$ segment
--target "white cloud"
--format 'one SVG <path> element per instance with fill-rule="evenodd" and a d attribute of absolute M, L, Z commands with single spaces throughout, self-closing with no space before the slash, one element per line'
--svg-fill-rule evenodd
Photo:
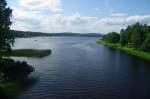
<path fill-rule="evenodd" d="M 13 29 L 20 30 L 30 31 L 49 32 L 95 32 L 106 33 L 114 31 L 118 31 L 122 28 L 124 28 L 129 25 L 139 22 L 143 24 L 150 24 L 150 15 L 141 16 L 139 15 L 128 16 L 127 14 L 121 13 L 114 13 L 108 17 L 101 18 L 97 17 L 89 16 L 83 16 L 78 13 L 73 14 L 71 15 L 67 15 L 58 13 L 54 13 L 51 15 L 48 13 L 45 13 L 45 11 L 47 12 L 47 10 L 53 12 L 57 12 L 62 11 L 61 7 L 60 0 L 20 0 L 19 4 L 20 4 L 19 8 L 14 8 L 13 6 L 13 23 L 11 28 Z M 108 6 L 109 5 L 106 1 L 104 5 Z M 95 8 L 95 10 L 101 9 L 99 8 Z"/>
<path fill-rule="evenodd" d="M 133 16 L 116 17 L 109 17 L 102 19 L 101 20 L 102 23 L 106 23 L 105 24 L 110 26 L 115 25 L 125 26 L 133 24 L 137 23 L 135 22 L 140 22 L 142 24 L 149 24 L 150 22 L 150 15 L 141 16 L 139 15 L 135 15 Z"/>
<path fill-rule="evenodd" d="M 124 28 L 128 26 L 137 22 L 139 22 L 143 24 L 150 24 L 150 15 L 141 16 L 139 15 L 130 16 L 118 17 L 111 16 L 109 17 L 102 18 L 87 16 L 82 16 L 78 13 L 73 14 L 71 15 L 59 14 L 55 14 L 50 16 L 39 14 L 38 12 L 30 11 L 18 10 L 14 10 L 14 15 L 15 15 L 13 19 L 14 21 L 12 28 L 14 29 L 21 30 L 32 31 L 51 32 L 94 32 L 107 33 L 113 31 L 118 31 L 122 28 Z"/>
<path fill-rule="evenodd" d="M 46 28 L 48 29 L 46 30 L 52 30 L 52 32 L 89 32 L 89 30 L 92 24 L 94 24 L 95 21 L 96 23 L 97 18 L 95 17 L 86 17 L 79 15 L 81 14 L 76 13 L 76 14 L 66 16 L 68 15 L 65 15 L 62 14 L 54 15 L 50 17 L 47 18 L 47 21 L 42 22 L 49 27 Z"/>
<path fill-rule="evenodd" d="M 49 10 L 53 12 L 58 12 L 62 11 L 60 2 L 62 1 L 59 0 L 20 0 L 19 4 L 21 4 L 19 5 L 27 9 L 34 10 Z"/>

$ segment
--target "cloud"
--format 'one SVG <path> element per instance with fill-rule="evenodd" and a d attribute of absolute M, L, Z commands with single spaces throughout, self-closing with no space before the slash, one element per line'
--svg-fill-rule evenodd
<path fill-rule="evenodd" d="M 26 8 L 26 9 L 35 10 L 39 10 L 37 11 L 42 10 L 42 11 L 45 10 L 49 10 L 53 12 L 61 12 L 62 11 L 60 2 L 62 1 L 58 0 L 20 0 L 19 2 L 20 6 Z"/>
<path fill-rule="evenodd" d="M 136 22 L 140 22 L 142 24 L 149 24 L 150 22 L 150 15 L 141 16 L 139 15 L 136 15 L 128 17 L 126 21 L 128 25 L 129 24 L 134 24 Z"/>
<path fill-rule="evenodd" d="M 81 13 L 76 13 L 69 15 L 68 15 L 61 13 L 56 13 L 50 14 L 50 12 L 58 12 L 62 11 L 61 7 L 61 3 L 60 0 L 20 0 L 19 3 L 20 6 L 17 9 L 17 5 L 16 7 L 12 7 L 13 9 L 13 23 L 11 28 L 17 30 L 31 31 L 44 32 L 74 32 L 91 33 L 93 32 L 106 33 L 114 31 L 118 31 L 117 32 L 121 29 L 133 24 L 137 22 L 139 22 L 143 24 L 150 24 L 150 15 L 136 15 L 128 16 L 127 14 L 123 13 L 114 13 L 108 16 L 109 17 L 98 18 L 100 17 L 87 16 L 83 16 L 79 14 Z M 103 4 L 106 6 L 110 5 L 109 4 L 107 1 Z M 95 10 L 101 9 L 99 8 L 95 8 Z"/>
<path fill-rule="evenodd" d="M 13 19 L 14 23 L 13 24 L 12 29 L 22 30 L 31 31 L 50 32 L 81 32 L 85 33 L 90 32 L 95 32 L 106 33 L 114 31 L 118 31 L 117 32 L 121 29 L 133 24 L 137 22 L 139 22 L 143 24 L 150 24 L 150 15 L 148 15 L 142 16 L 138 15 L 118 17 L 119 16 L 121 16 L 118 14 L 117 17 L 113 16 L 111 15 L 108 17 L 101 18 L 88 16 L 82 16 L 78 13 L 72 14 L 73 15 L 57 14 L 51 15 L 51 16 L 39 14 L 38 12 L 32 11 L 27 11 L 29 12 L 19 9 L 21 10 L 16 10 L 18 9 L 14 10 L 14 15 L 15 15 Z"/>
<path fill-rule="evenodd" d="M 43 31 L 50 32 L 48 31 L 55 32 L 88 32 L 89 28 L 92 25 L 90 24 L 94 22 L 98 19 L 95 17 L 84 17 L 77 13 L 72 15 L 57 14 L 50 16 L 44 16 L 42 17 L 46 20 L 42 21 L 41 21 L 40 25 L 43 30 Z"/>
<path fill-rule="evenodd" d="M 150 15 L 141 16 L 139 15 L 135 15 L 133 16 L 116 17 L 109 17 L 102 19 L 101 20 L 102 23 L 104 23 L 109 26 L 117 25 L 124 26 L 135 24 L 135 23 L 140 22 L 142 24 L 149 24 L 150 22 Z"/>

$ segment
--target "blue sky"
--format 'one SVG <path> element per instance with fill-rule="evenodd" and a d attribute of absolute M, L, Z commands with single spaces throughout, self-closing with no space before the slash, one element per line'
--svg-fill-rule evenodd
<path fill-rule="evenodd" d="M 126 13 L 130 15 L 140 14 L 142 15 L 149 14 L 150 6 L 150 0 L 61 0 L 64 2 L 62 2 L 65 13 L 70 13 L 78 11 L 79 12 L 84 15 L 93 16 L 101 16 L 99 17 L 103 16 L 105 17 L 111 14 L 116 13 Z M 94 11 L 93 11 L 93 8 L 97 8 L 100 10 Z"/>
<path fill-rule="evenodd" d="M 12 9 L 13 7 L 13 16 L 12 20 L 13 22 L 12 29 L 28 31 L 50 32 L 80 32 L 85 33 L 89 32 L 106 33 L 114 31 L 118 31 L 122 28 L 124 28 L 129 25 L 139 22 L 143 24 L 150 24 L 150 0 L 7 0 L 8 4 Z"/>

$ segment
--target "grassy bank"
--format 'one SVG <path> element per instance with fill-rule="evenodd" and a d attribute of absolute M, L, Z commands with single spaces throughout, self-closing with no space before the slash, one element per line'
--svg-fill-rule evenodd
<path fill-rule="evenodd" d="M 119 44 L 113 44 L 107 43 L 104 41 L 100 40 L 96 42 L 99 44 L 101 44 L 106 46 L 110 48 L 117 49 L 127 53 L 134 56 L 148 60 L 150 60 L 150 53 L 149 52 L 145 52 L 140 50 L 136 50 L 132 48 L 125 47 L 121 47 L 121 45 Z"/>
<path fill-rule="evenodd" d="M 40 50 L 26 49 L 21 49 L 17 50 L 13 50 L 12 53 L 0 52 L 0 56 L 8 56 L 21 57 L 36 57 L 40 58 L 45 56 L 49 56 L 47 55 L 51 54 L 51 50 Z"/>
<path fill-rule="evenodd" d="M 37 82 L 37 80 L 32 78 L 33 79 L 28 79 L 21 81 L 17 81 L 6 83 L 0 83 L 0 98 L 3 98 L 14 99 L 15 96 L 19 94 L 25 90 L 29 88 L 35 83 Z"/>

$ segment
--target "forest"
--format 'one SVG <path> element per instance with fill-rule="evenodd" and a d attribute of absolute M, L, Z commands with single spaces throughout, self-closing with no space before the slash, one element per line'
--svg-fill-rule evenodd
<path fill-rule="evenodd" d="M 24 31 L 10 30 L 11 34 L 15 37 L 21 38 L 32 37 L 47 36 L 71 36 L 86 37 L 102 37 L 103 35 L 104 34 L 96 33 L 83 33 L 85 34 L 81 33 L 72 33 L 68 32 L 60 33 L 48 33 L 38 32 Z"/>
<path fill-rule="evenodd" d="M 109 33 L 108 34 L 104 36 L 102 40 L 108 43 L 116 44 L 120 44 L 122 46 L 120 47 L 125 47 L 132 48 L 136 50 L 140 50 L 148 52 L 150 52 L 150 26 L 146 24 L 144 24 L 136 23 L 136 24 L 128 26 L 126 29 L 121 29 L 120 33 L 113 32 Z"/>

